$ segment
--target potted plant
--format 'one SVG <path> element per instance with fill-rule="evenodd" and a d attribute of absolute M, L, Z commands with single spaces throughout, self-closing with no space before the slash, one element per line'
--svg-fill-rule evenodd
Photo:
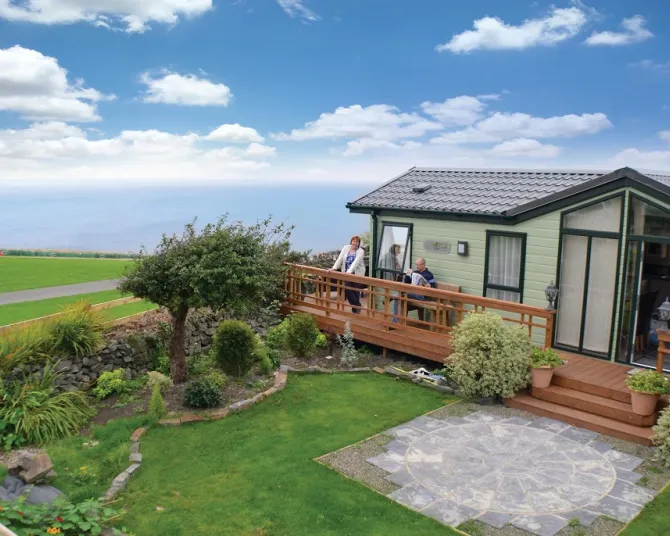
<path fill-rule="evenodd" d="M 670 382 L 661 374 L 653 370 L 644 370 L 632 374 L 626 380 L 626 384 L 631 391 L 631 400 L 633 412 L 639 415 L 647 416 L 653 414 L 656 408 L 659 397 L 670 392 Z"/>
<path fill-rule="evenodd" d="M 545 388 L 550 386 L 555 368 L 564 364 L 564 362 L 554 350 L 548 348 L 542 349 L 533 347 L 530 360 L 532 384 L 532 387 Z"/>

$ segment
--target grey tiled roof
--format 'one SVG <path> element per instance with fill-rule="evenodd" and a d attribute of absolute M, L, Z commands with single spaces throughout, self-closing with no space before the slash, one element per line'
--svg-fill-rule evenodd
<path fill-rule="evenodd" d="M 514 209 L 584 184 L 604 176 L 609 171 L 594 171 L 582 172 L 574 170 L 557 171 L 553 170 L 526 171 L 522 170 L 459 170 L 412 168 L 407 172 L 351 203 L 350 207 L 386 208 L 411 210 L 494 215 L 504 215 Z M 670 187 L 670 176 L 647 174 L 645 176 Z M 413 193 L 413 187 L 426 184 L 431 187 L 423 193 Z"/>

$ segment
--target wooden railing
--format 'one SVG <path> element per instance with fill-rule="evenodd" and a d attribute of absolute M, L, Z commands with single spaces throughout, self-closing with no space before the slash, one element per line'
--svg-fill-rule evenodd
<path fill-rule="evenodd" d="M 657 331 L 658 339 L 659 343 L 657 351 L 657 358 L 656 369 L 658 373 L 663 373 L 664 363 L 664 359 L 666 355 L 670 355 L 670 347 L 667 345 L 670 345 L 670 331 L 658 329 Z"/>
<path fill-rule="evenodd" d="M 452 330 L 468 314 L 475 312 L 492 311 L 500 315 L 505 321 L 524 326 L 536 344 L 550 348 L 555 312 L 538 307 L 443 290 L 410 285 L 382 279 L 359 276 L 300 265 L 290 265 L 285 286 L 287 304 L 307 306 L 325 316 L 336 314 L 361 319 L 373 319 L 388 328 L 423 333 L 427 330 L 437 335 L 449 335 Z M 354 314 L 351 307 L 345 300 L 346 289 L 363 291 L 360 313 Z M 408 311 L 418 308 L 424 310 L 424 319 L 408 317 Z M 413 298 L 412 294 L 423 296 L 424 300 Z M 362 288 L 352 288 L 355 284 Z"/>

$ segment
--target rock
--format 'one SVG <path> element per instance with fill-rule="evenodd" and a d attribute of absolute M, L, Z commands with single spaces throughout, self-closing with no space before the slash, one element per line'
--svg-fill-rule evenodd
<path fill-rule="evenodd" d="M 135 430 L 131 436 L 130 440 L 134 442 L 139 440 L 146 432 L 146 428 L 142 427 L 140 427 Z"/>
<path fill-rule="evenodd" d="M 65 360 L 58 362 L 55 367 L 56 372 L 67 372 L 71 370 L 72 366 L 72 361 L 70 360 Z"/>
<path fill-rule="evenodd" d="M 138 452 L 136 453 L 131 453 L 129 457 L 129 461 L 133 463 L 138 463 L 138 464 L 142 462 L 142 454 Z"/>
<path fill-rule="evenodd" d="M 92 362 L 88 357 L 84 357 L 82 360 L 82 364 L 85 366 L 88 366 L 93 363 Z"/>
<path fill-rule="evenodd" d="M 108 364 L 102 367 L 102 372 L 108 372 L 114 370 L 114 365 L 112 364 Z"/>
<path fill-rule="evenodd" d="M 57 473 L 55 470 L 51 470 L 50 472 L 45 475 L 45 479 L 48 480 L 52 480 L 56 478 L 57 477 Z"/>
<path fill-rule="evenodd" d="M 133 358 L 131 355 L 127 355 L 123 357 L 123 362 L 125 363 L 129 363 L 133 362 L 134 359 Z"/>
<path fill-rule="evenodd" d="M 7 490 L 4 488 L 0 487 L 0 501 L 12 501 L 16 499 L 17 497 L 16 495 L 11 493 Z"/>
<path fill-rule="evenodd" d="M 135 441 L 131 443 L 131 448 L 130 450 L 131 454 L 140 452 L 140 445 L 139 441 Z"/>
<path fill-rule="evenodd" d="M 73 364 L 71 367 L 71 372 L 74 373 L 78 373 L 81 369 L 80 365 L 76 364 Z"/>
<path fill-rule="evenodd" d="M 24 482 L 19 478 L 12 476 L 6 476 L 3 482 L 2 487 L 0 490 L 4 489 L 11 494 L 15 495 L 19 494 L 21 489 L 25 486 Z"/>
<path fill-rule="evenodd" d="M 38 486 L 32 486 L 27 496 L 27 504 L 41 504 L 54 502 L 58 497 L 62 495 L 61 491 L 52 486 L 46 485 L 42 485 Z"/>
<path fill-rule="evenodd" d="M 19 476 L 20 473 L 29 466 L 35 455 L 30 452 L 21 450 L 16 453 L 16 457 L 14 462 L 8 465 L 8 474 L 11 476 Z"/>
<path fill-rule="evenodd" d="M 140 468 L 140 464 L 138 464 L 136 463 L 129 466 L 125 471 L 129 476 L 131 476 Z"/>
<path fill-rule="evenodd" d="M 20 477 L 27 483 L 30 484 L 35 482 L 46 476 L 53 468 L 52 462 L 47 454 L 40 454 L 33 458 L 26 469 L 20 473 Z"/>

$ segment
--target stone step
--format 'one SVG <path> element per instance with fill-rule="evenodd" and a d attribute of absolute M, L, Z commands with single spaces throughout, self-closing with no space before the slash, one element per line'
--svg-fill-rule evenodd
<path fill-rule="evenodd" d="M 598 415 L 535 398 L 527 394 L 520 394 L 513 398 L 505 400 L 505 404 L 509 407 L 526 411 L 537 415 L 555 419 L 569 424 L 596 432 L 651 447 L 651 439 L 654 431 L 648 427 L 642 427 L 636 426 Z"/>
<path fill-rule="evenodd" d="M 633 412 L 630 404 L 580 391 L 563 387 L 559 385 L 552 385 L 547 388 L 532 387 L 531 393 L 533 397 L 560 405 L 609 418 L 621 422 L 642 427 L 650 427 L 654 425 L 657 417 L 657 413 L 647 416 L 642 416 Z"/>

